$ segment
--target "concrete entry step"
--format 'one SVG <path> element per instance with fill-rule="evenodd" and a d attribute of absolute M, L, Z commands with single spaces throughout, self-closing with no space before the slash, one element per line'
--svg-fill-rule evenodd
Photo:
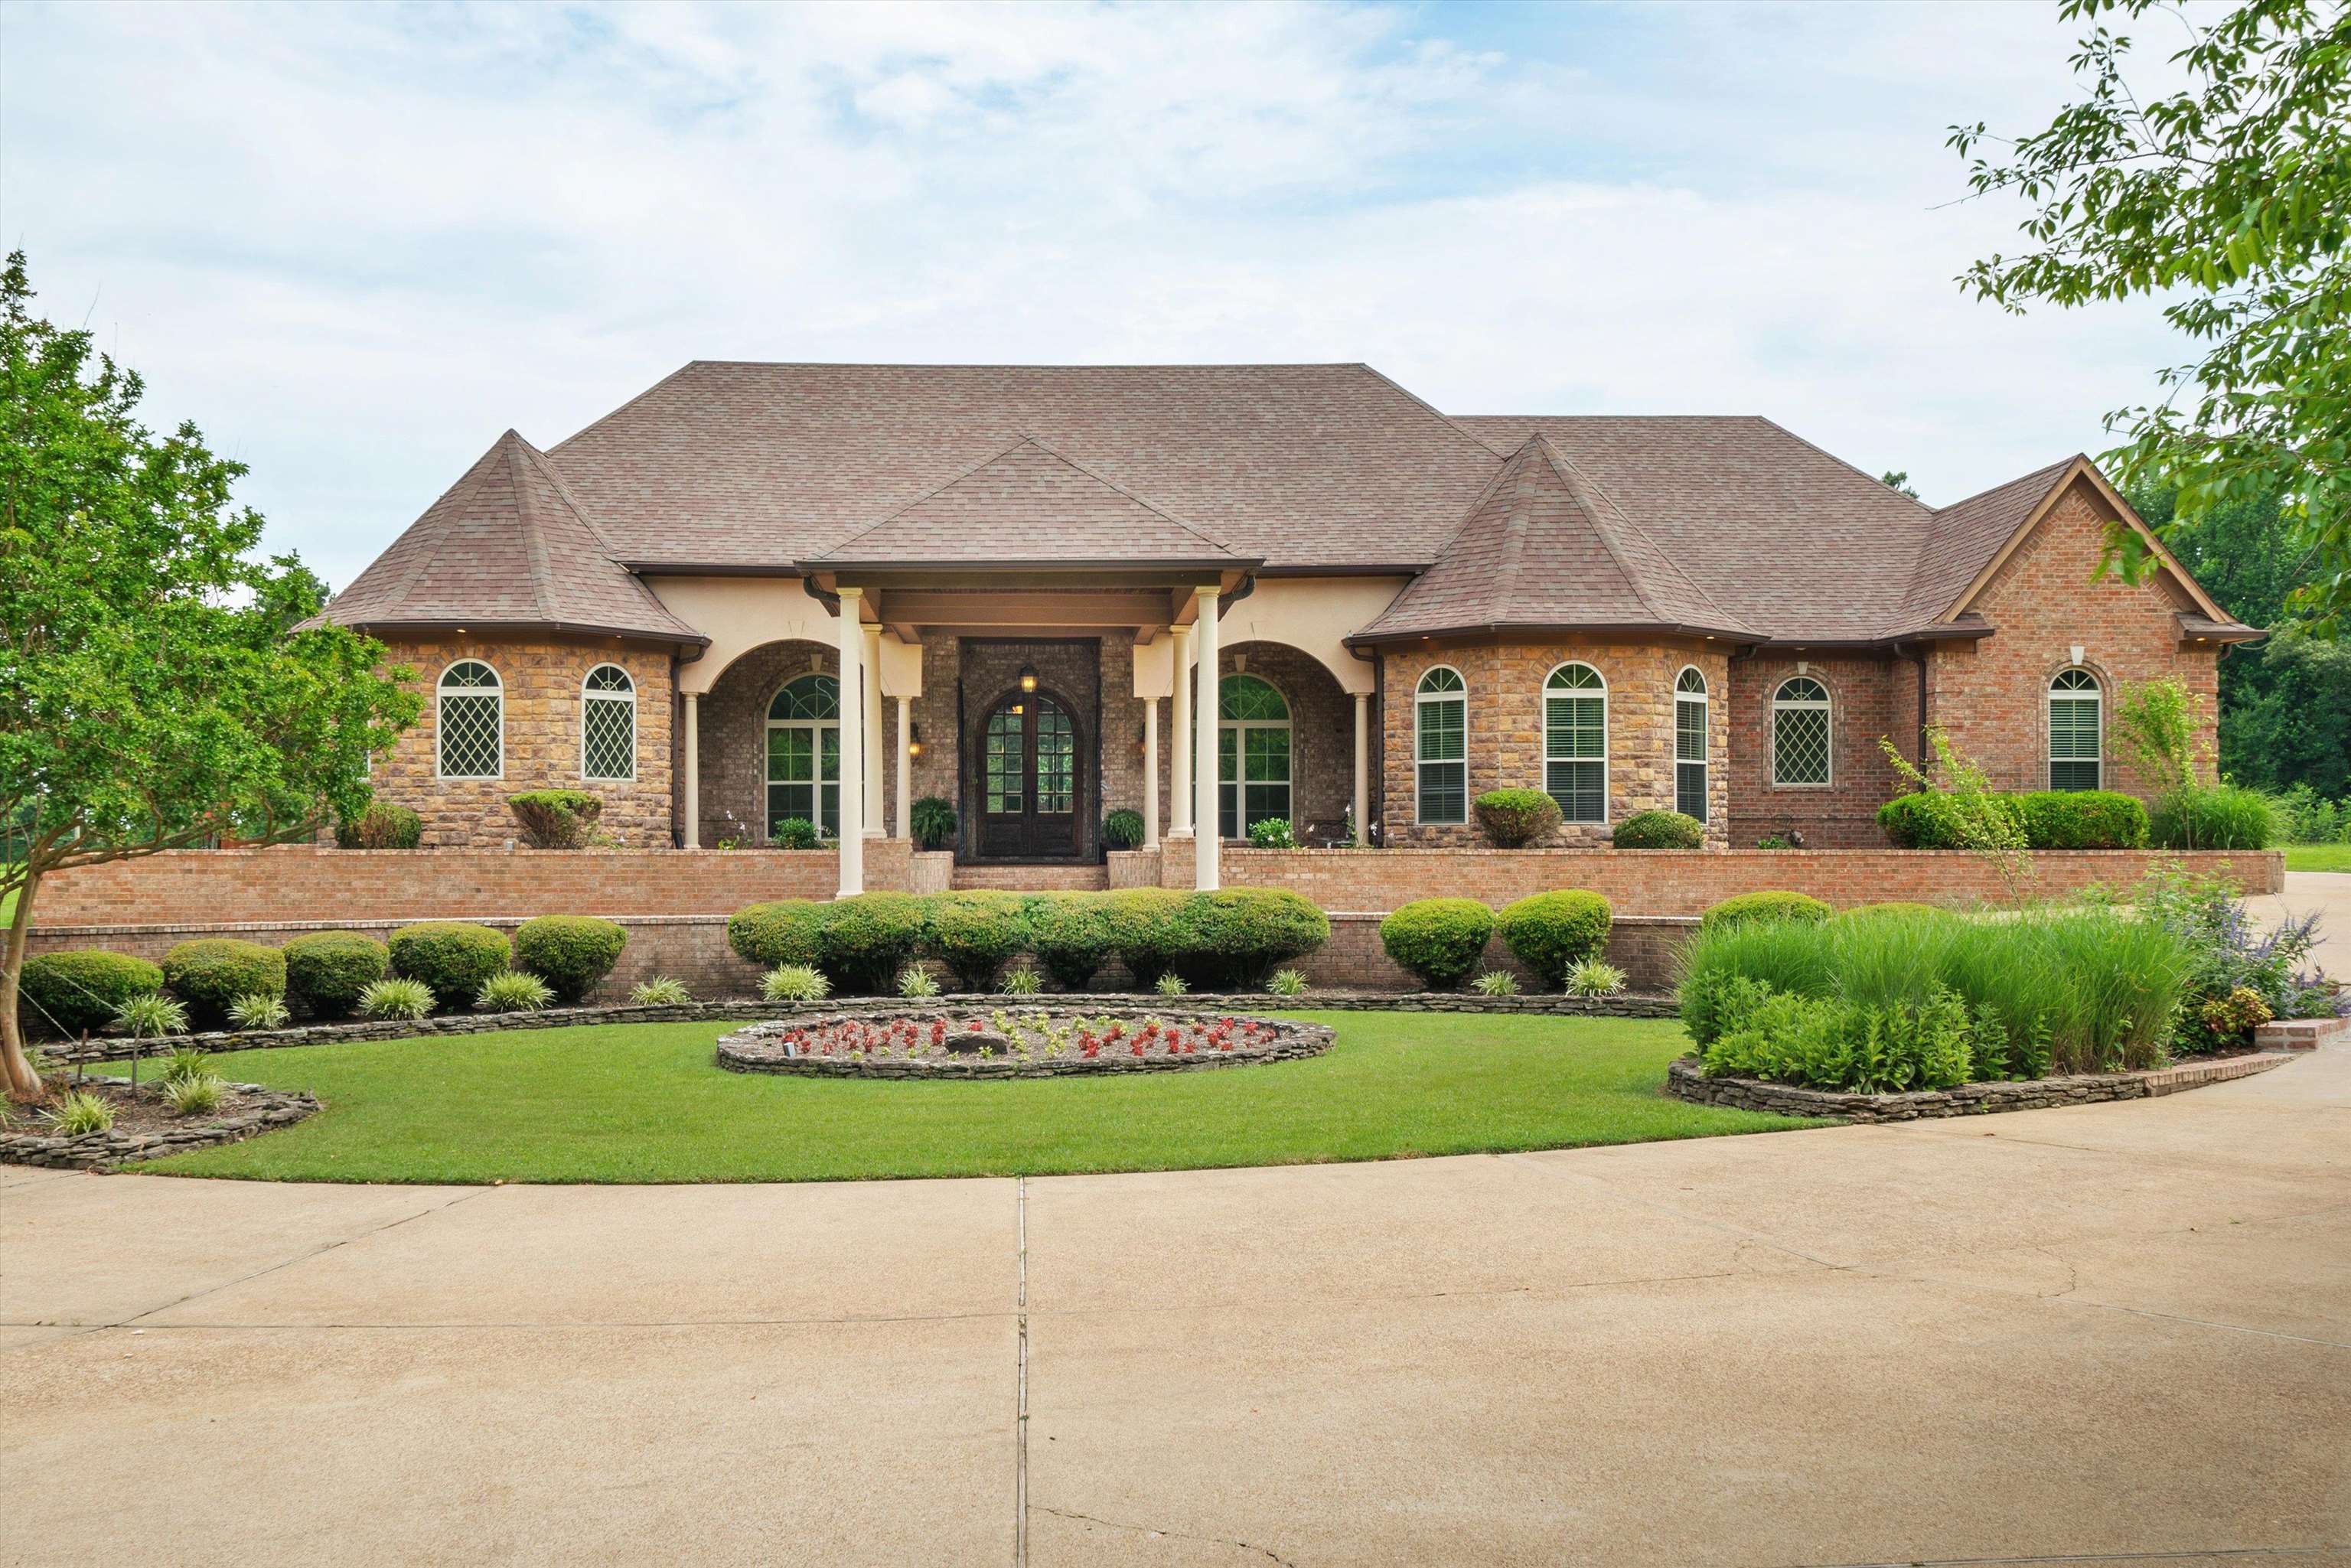
<path fill-rule="evenodd" d="M 1108 868 L 1100 863 L 956 864 L 954 868 L 949 886 L 956 890 L 996 890 L 1023 892 L 1070 892 L 1107 890 Z"/>

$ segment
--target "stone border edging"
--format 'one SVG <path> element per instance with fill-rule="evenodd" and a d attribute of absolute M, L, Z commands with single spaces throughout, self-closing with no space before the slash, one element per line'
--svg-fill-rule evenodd
<path fill-rule="evenodd" d="M 138 1133 L 108 1129 L 70 1137 L 36 1134 L 0 1134 L 0 1162 L 55 1168 L 94 1169 L 152 1159 L 227 1144 L 301 1121 L 322 1108 L 319 1101 L 310 1092 L 276 1091 L 258 1084 L 234 1082 L 224 1086 L 248 1100 L 235 1113 L 210 1120 L 191 1119 L 189 1125 L 158 1133 Z M 128 1088 L 129 1079 L 100 1078 L 90 1082 Z"/>
<path fill-rule="evenodd" d="M 373 1020 L 302 1025 L 274 1030 L 210 1031 L 134 1041 L 118 1037 L 93 1037 L 86 1049 L 78 1041 L 43 1041 L 38 1048 L 50 1061 L 68 1064 L 129 1060 L 135 1053 L 143 1059 L 183 1049 L 219 1052 L 627 1022 L 762 1020 L 827 1009 L 855 1012 L 945 1006 L 1034 1007 L 1066 1003 L 1106 1009 L 1127 1007 L 1174 1013 L 1217 1009 L 1437 1012 L 1655 1019 L 1677 1017 L 1677 1004 L 1669 996 L 1629 993 L 1593 998 L 1551 994 L 1486 997 L 1472 993 L 1327 992 L 1292 998 L 1259 993 L 1196 993 L 1169 998 L 1152 993 L 1045 992 L 1024 997 L 993 993 L 952 993 L 935 998 L 845 997 L 805 1004 L 748 1000 L 563 1008 L 509 1013 L 453 1013 L 413 1020 Z"/>
<path fill-rule="evenodd" d="M 1880 1124 L 2150 1098 L 2260 1073 L 2292 1060 L 2284 1054 L 2262 1052 L 2146 1071 L 1970 1083 L 1949 1089 L 1880 1094 L 1818 1090 L 1747 1078 L 1706 1076 L 1695 1057 L 1684 1056 L 1669 1063 L 1665 1092 L 1692 1103 L 1783 1115 L 1835 1119 L 1859 1124 Z"/>
<path fill-rule="evenodd" d="M 736 1072 L 872 1080 L 958 1082 L 984 1079 L 1032 1079 L 1230 1068 L 1310 1058 L 1328 1051 L 1335 1034 L 1329 1026 L 1259 1017 L 1249 1020 L 1271 1023 L 1277 1034 L 1272 1043 L 1177 1056 L 1114 1054 L 1099 1057 L 956 1057 L 919 1059 L 789 1055 L 759 1030 L 778 1029 L 785 1020 L 772 1020 L 726 1035 L 717 1041 L 713 1054 L 717 1067 Z M 1128 1019 L 1170 1011 L 1124 1004 L 1101 1008 L 1073 1004 L 1028 1011 Z M 925 1021 L 972 1010 L 904 1008 L 896 1015 Z M 814 1029 L 871 1015 L 869 1011 L 837 1012 L 804 1020 Z"/>

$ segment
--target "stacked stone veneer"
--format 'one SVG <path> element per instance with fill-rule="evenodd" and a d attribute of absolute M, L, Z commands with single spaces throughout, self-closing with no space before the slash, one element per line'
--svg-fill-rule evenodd
<path fill-rule="evenodd" d="M 1794 1116 L 1835 1118 L 1858 1123 L 1886 1123 L 2009 1112 L 2154 1097 L 2252 1075 L 2277 1066 L 2291 1059 L 2282 1054 L 2258 1054 L 2189 1062 L 2165 1069 L 1965 1084 L 1948 1089 L 1878 1094 L 1817 1090 L 1745 1078 L 1707 1076 L 1695 1058 L 1684 1057 L 1669 1064 L 1667 1092 L 1680 1099 L 1723 1107 Z"/>

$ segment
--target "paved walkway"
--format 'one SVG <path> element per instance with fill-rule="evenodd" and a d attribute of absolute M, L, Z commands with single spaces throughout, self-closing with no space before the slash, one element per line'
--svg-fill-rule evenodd
<path fill-rule="evenodd" d="M 2321 967 L 2330 975 L 2351 978 L 2351 873 L 2287 873 L 2284 890 L 2280 895 L 2249 901 L 2256 915 L 2272 923 L 2281 916 L 2301 917 L 2315 910 L 2321 915 L 2321 944 L 2314 952 Z"/>
<path fill-rule="evenodd" d="M 2337 1046 L 2257 1078 L 2158 1102 L 1949 1122 L 1501 1157 L 1157 1176 L 777 1187 L 422 1189 L 279 1186 L 0 1170 L 0 1437 L 13 1485 L 0 1563 L 287 1563 L 1839 1564 L 1931 1561 L 2206 1564 L 2351 1563 L 2351 1048 Z"/>

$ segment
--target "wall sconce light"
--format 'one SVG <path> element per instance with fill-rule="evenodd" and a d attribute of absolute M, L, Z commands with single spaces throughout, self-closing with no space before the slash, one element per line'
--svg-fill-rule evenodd
<path fill-rule="evenodd" d="M 910 758 L 919 758 L 924 750 L 919 724 L 910 725 L 909 740 L 907 749 Z"/>
<path fill-rule="evenodd" d="M 1144 753 L 1147 748 L 1145 726 L 1139 724 L 1137 729 L 1136 744 L 1138 754 Z"/>
<path fill-rule="evenodd" d="M 1038 674 L 1032 666 L 1024 665 L 1019 675 L 1019 684 L 1022 693 L 1034 693 L 1038 687 Z"/>

